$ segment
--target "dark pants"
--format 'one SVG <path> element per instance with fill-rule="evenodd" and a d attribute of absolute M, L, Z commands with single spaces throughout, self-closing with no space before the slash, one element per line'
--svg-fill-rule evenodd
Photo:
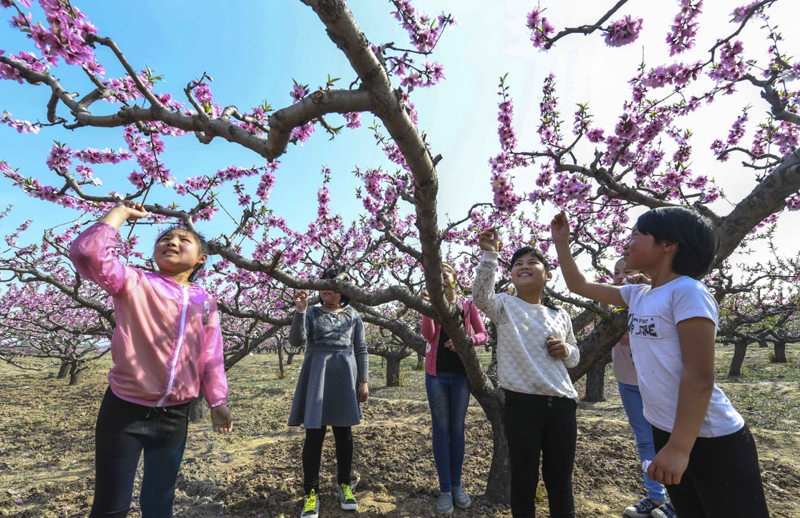
<path fill-rule="evenodd" d="M 756 446 L 748 427 L 744 426 L 741 430 L 725 436 L 710 438 L 698 437 L 691 451 L 688 465 L 679 485 L 665 485 L 679 518 L 769 518 L 759 467 Z M 667 444 L 671 434 L 653 426 L 653 435 L 657 453 Z"/>
<path fill-rule="evenodd" d="M 307 495 L 312 489 L 319 494 L 319 475 L 323 442 L 327 431 L 327 426 L 317 429 L 306 429 L 306 435 L 303 447 L 302 456 L 304 475 L 304 490 Z M 353 443 L 352 428 L 332 426 L 335 441 L 338 473 L 337 484 L 351 484 L 351 475 L 353 454 L 354 448 Z"/>
<path fill-rule="evenodd" d="M 551 518 L 573 518 L 575 514 L 572 490 L 572 475 L 577 441 L 576 402 L 568 398 L 526 394 L 505 390 L 504 422 L 510 457 L 511 483 L 511 509 L 513 518 L 534 517 L 540 453 L 542 457 L 542 475 L 547 493 Z"/>
<path fill-rule="evenodd" d="M 130 509 L 135 475 L 139 459 L 144 449 L 144 472 L 140 498 L 142 518 L 171 517 L 176 480 L 186 444 L 189 404 L 160 408 L 147 407 L 121 400 L 108 388 L 101 404 L 96 426 L 96 463 L 95 494 L 90 517 L 126 517 Z"/>

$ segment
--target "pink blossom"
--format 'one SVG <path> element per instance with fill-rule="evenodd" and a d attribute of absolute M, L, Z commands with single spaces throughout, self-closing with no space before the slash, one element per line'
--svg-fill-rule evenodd
<path fill-rule="evenodd" d="M 626 15 L 625 17 L 612 23 L 605 29 L 606 33 L 605 40 L 606 44 L 610 46 L 617 47 L 631 43 L 637 39 L 642 28 L 643 19 L 633 20 L 630 15 Z"/>

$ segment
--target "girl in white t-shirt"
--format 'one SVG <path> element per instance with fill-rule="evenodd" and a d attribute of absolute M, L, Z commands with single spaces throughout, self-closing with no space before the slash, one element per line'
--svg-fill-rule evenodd
<path fill-rule="evenodd" d="M 567 368 L 577 366 L 579 354 L 569 315 L 543 295 L 545 284 L 552 276 L 549 265 L 541 253 L 530 247 L 521 248 L 513 254 L 510 264 L 510 279 L 516 290 L 516 296 L 503 293 L 495 294 L 495 272 L 498 261 L 498 235 L 493 228 L 480 234 L 479 245 L 485 254 L 477 268 L 473 291 L 473 301 L 497 326 L 498 341 L 497 350 L 499 380 L 504 393 L 504 427 L 510 455 L 510 503 L 513 518 L 534 518 L 540 455 L 542 460 L 542 475 L 547 493 L 550 513 L 552 518 L 575 518 L 572 477 L 577 435 L 576 400 L 578 395 L 571 381 Z"/>
<path fill-rule="evenodd" d="M 714 381 L 715 334 L 718 318 L 718 305 L 706 286 L 698 280 L 708 272 L 718 249 L 717 233 L 707 220 L 687 208 L 671 207 L 654 209 L 640 216 L 625 249 L 623 257 L 628 268 L 641 270 L 651 276 L 652 284 L 615 286 L 587 281 L 577 267 L 569 251 L 569 224 L 563 211 L 551 221 L 552 235 L 567 286 L 574 293 L 606 304 L 629 307 L 629 336 L 646 418 L 652 425 L 657 454 L 646 470 L 650 477 L 664 484 L 680 517 L 736 517 L 759 518 L 768 516 L 754 441 L 742 418 Z"/>

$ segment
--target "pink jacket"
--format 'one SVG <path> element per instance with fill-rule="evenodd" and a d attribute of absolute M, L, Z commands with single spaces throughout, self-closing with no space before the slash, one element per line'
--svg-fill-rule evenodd
<path fill-rule="evenodd" d="M 128 267 L 113 254 L 118 230 L 108 224 L 96 223 L 75 238 L 70 250 L 70 258 L 81 276 L 95 282 L 113 297 L 116 320 L 116 327 L 111 340 L 113 366 L 108 375 L 110 386 L 115 395 L 129 402 L 152 407 L 171 406 L 187 402 L 196 397 L 201 388 L 210 408 L 225 404 L 228 389 L 224 365 L 222 339 L 216 302 L 198 285 L 182 286 L 169 276 Z"/>
<path fill-rule="evenodd" d="M 422 316 L 421 333 L 428 343 L 426 348 L 425 365 L 425 373 L 436 376 L 436 367 L 439 337 L 440 333 L 440 325 L 432 319 L 426 316 Z M 477 346 L 485 344 L 488 340 L 488 334 L 482 319 L 478 310 L 472 302 L 466 299 L 461 299 L 461 303 L 465 317 L 465 328 L 467 335 L 472 337 L 473 345 Z"/>

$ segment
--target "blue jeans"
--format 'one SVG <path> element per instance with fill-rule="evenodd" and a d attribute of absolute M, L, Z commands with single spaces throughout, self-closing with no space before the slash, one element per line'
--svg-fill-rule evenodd
<path fill-rule="evenodd" d="M 643 415 L 643 402 L 638 386 L 618 382 L 619 394 L 631 428 L 634 433 L 635 442 L 638 450 L 640 463 L 646 460 L 651 461 L 656 455 L 652 427 Z M 664 486 L 651 478 L 644 472 L 644 484 L 648 491 L 648 497 L 653 500 L 666 501 L 666 491 Z"/>
<path fill-rule="evenodd" d="M 434 376 L 426 374 L 426 390 L 431 411 L 432 425 L 432 438 L 434 458 L 439 478 L 440 492 L 451 492 L 453 487 L 461 487 L 462 468 L 465 449 L 464 425 L 470 396 L 469 384 L 466 373 L 458 373 L 442 372 Z"/>

